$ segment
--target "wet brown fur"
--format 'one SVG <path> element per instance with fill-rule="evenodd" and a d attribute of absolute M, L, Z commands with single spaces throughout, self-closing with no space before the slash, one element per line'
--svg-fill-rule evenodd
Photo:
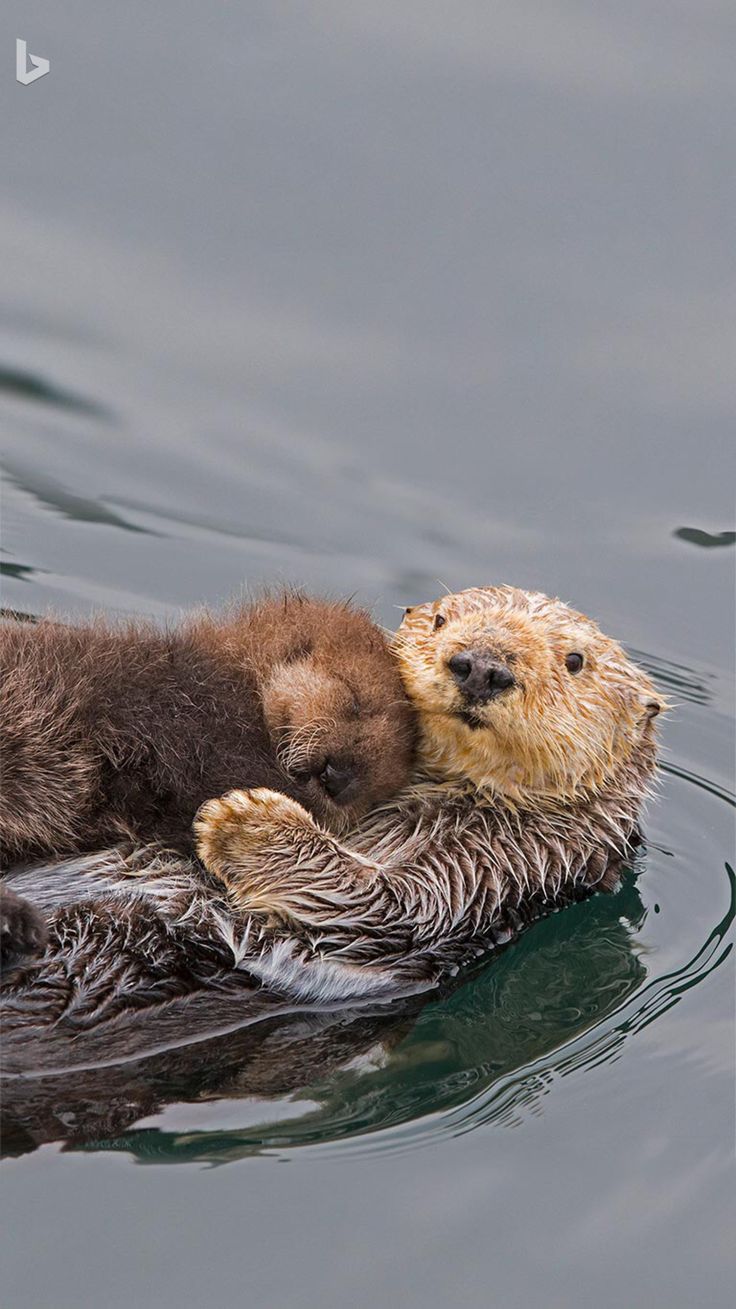
<path fill-rule="evenodd" d="M 0 814 L 2 864 L 100 848 L 122 839 L 157 840 L 191 853 L 191 821 L 201 802 L 234 786 L 266 785 L 291 796 L 332 829 L 344 826 L 393 793 L 408 778 L 414 743 L 414 720 L 386 641 L 367 614 L 344 605 L 288 594 L 218 614 L 197 614 L 166 633 L 140 621 L 115 627 L 101 621 L 74 627 L 50 621 L 2 624 L 0 631 L 2 807 Z M 327 762 L 349 778 L 343 792 L 332 799 L 322 783 Z M 7 898 L 7 909 L 18 918 L 18 907 Z"/>

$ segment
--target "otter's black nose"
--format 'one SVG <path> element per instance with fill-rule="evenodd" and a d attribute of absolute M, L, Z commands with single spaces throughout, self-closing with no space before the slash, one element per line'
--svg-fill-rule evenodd
<path fill-rule="evenodd" d="M 469 701 L 480 703 L 491 700 L 515 685 L 515 678 L 506 666 L 485 652 L 470 650 L 456 654 L 449 661 L 448 666 L 464 696 Z"/>
<path fill-rule="evenodd" d="M 349 767 L 327 762 L 322 771 L 319 778 L 321 785 L 330 798 L 337 801 L 343 795 L 355 778 L 355 771 Z"/>

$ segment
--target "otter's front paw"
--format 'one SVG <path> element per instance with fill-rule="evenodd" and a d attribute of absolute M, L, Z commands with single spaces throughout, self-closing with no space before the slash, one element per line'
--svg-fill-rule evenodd
<path fill-rule="evenodd" d="M 257 788 L 249 790 L 234 790 L 219 798 L 209 800 L 202 805 L 194 819 L 197 853 L 209 871 L 223 875 L 252 860 L 254 855 L 281 848 L 301 832 L 315 833 L 320 830 L 308 812 L 297 802 L 282 794 L 266 788 Z"/>
<path fill-rule="evenodd" d="M 42 953 L 47 941 L 48 935 L 46 924 L 40 912 L 34 905 L 18 896 L 10 889 L 1 889 L 0 894 L 0 963 L 4 967 L 11 967 L 29 957 Z"/>

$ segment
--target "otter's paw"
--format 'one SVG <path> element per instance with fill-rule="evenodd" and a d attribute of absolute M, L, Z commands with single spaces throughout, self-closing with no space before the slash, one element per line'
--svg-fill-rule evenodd
<path fill-rule="evenodd" d="M 31 956 L 42 953 L 47 941 L 48 935 L 46 924 L 42 915 L 34 905 L 18 896 L 10 889 L 3 889 L 0 893 L 0 963 L 3 968 L 12 967 Z"/>
<path fill-rule="evenodd" d="M 280 846 L 305 830 L 312 833 L 320 830 L 310 815 L 299 803 L 279 793 L 263 787 L 249 790 L 234 790 L 219 798 L 209 800 L 201 806 L 194 820 L 197 854 L 210 871 L 223 874 L 256 855 Z"/>

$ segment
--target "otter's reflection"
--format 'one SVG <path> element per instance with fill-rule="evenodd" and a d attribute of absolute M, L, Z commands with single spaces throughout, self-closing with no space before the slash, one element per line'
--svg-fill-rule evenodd
<path fill-rule="evenodd" d="M 148 1047 L 166 1041 L 167 1049 L 119 1063 L 121 1049 L 133 1048 L 119 1023 L 110 1031 L 81 1032 L 71 1042 L 15 1045 L 9 1058 L 12 1069 L 44 1067 L 45 1073 L 8 1077 L 3 1095 L 3 1150 L 15 1155 L 52 1141 L 67 1147 L 124 1150 L 142 1161 L 224 1161 L 279 1148 L 336 1141 L 414 1121 L 429 1114 L 454 1112 L 477 1094 L 596 1027 L 644 982 L 645 969 L 636 951 L 636 934 L 645 914 L 632 874 L 628 874 L 617 894 L 595 896 L 535 924 L 519 940 L 440 996 L 416 997 L 379 1008 L 325 1012 L 290 1011 L 262 993 L 246 997 L 248 1025 L 223 1033 L 224 1026 L 244 1021 L 244 997 L 201 997 L 161 1015 L 159 1031 L 147 1031 Z M 220 1027 L 222 1034 L 194 1041 L 198 1024 Z M 171 1130 L 165 1122 L 172 1114 L 177 1121 L 186 1125 L 189 1112 L 193 1130 Z M 235 1121 L 240 1102 L 243 1128 L 218 1127 L 218 1118 Z M 528 1101 L 530 1088 L 519 1076 L 519 1096 Z M 75 1071 L 56 1072 L 73 1056 Z M 213 1130 L 198 1130 L 204 1112 Z M 134 1126 L 159 1115 L 161 1124 Z"/>

